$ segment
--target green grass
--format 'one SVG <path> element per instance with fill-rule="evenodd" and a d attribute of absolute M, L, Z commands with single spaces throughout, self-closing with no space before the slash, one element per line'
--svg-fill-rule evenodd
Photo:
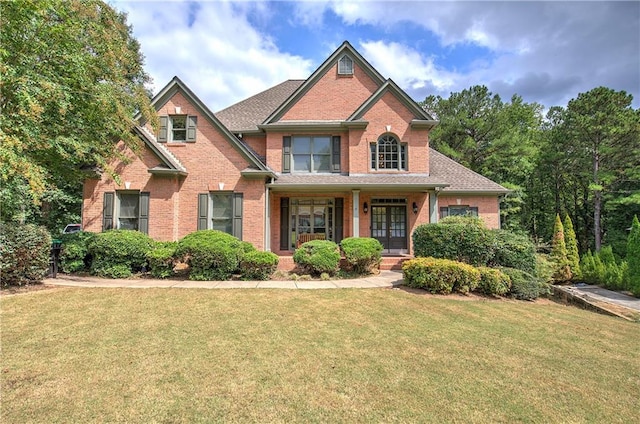
<path fill-rule="evenodd" d="M 2 354 L 1 366 L 2 422 L 421 422 L 636 422 L 640 388 L 640 325 L 550 302 L 468 301 L 416 295 L 399 290 L 321 290 L 59 289 L 1 298 Z"/>

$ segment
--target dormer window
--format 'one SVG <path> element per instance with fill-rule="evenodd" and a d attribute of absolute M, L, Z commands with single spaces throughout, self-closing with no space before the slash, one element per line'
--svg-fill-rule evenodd
<path fill-rule="evenodd" d="M 354 70 L 353 67 L 353 61 L 348 55 L 344 55 L 338 62 L 338 74 L 341 75 L 353 75 Z"/>
<path fill-rule="evenodd" d="M 173 142 L 178 143 L 195 142 L 196 138 L 197 117 L 188 115 L 169 115 L 165 116 L 160 116 L 160 130 L 158 136 L 158 142 Z"/>

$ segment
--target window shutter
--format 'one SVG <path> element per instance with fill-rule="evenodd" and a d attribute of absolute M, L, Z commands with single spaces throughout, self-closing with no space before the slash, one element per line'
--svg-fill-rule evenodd
<path fill-rule="evenodd" d="M 333 136 L 332 141 L 332 172 L 341 172 L 340 160 L 341 162 L 341 136 Z"/>
<path fill-rule="evenodd" d="M 406 143 L 402 143 L 400 146 L 400 170 L 408 171 L 409 170 L 408 165 L 408 160 L 409 158 L 407 152 L 407 148 L 408 148 Z"/>
<path fill-rule="evenodd" d="M 103 198 L 103 220 L 102 231 L 110 230 L 113 229 L 114 202 L 115 192 L 105 192 Z"/>
<path fill-rule="evenodd" d="M 478 207 L 471 207 L 469 208 L 470 212 L 470 215 L 476 217 L 478 217 L 479 216 L 478 211 Z"/>
<path fill-rule="evenodd" d="M 339 243 L 342 241 L 343 237 L 344 205 L 344 198 L 335 198 L 335 231 L 334 242 Z"/>
<path fill-rule="evenodd" d="M 291 173 L 291 136 L 283 136 L 283 158 L 282 163 L 283 161 L 282 168 L 284 173 Z"/>
<path fill-rule="evenodd" d="M 196 140 L 197 116 L 187 116 L 187 130 L 186 141 L 189 142 L 195 142 Z"/>
<path fill-rule="evenodd" d="M 280 207 L 280 250 L 289 250 L 290 246 L 289 241 L 289 218 L 290 220 L 289 211 L 289 198 L 281 198 Z"/>
<path fill-rule="evenodd" d="M 149 206 L 150 192 L 141 192 L 139 196 L 139 220 L 138 227 L 139 231 L 145 234 L 148 234 L 149 214 Z"/>
<path fill-rule="evenodd" d="M 166 142 L 168 141 L 167 137 L 168 133 L 168 116 L 159 116 L 160 124 L 158 136 L 158 142 Z"/>
<path fill-rule="evenodd" d="M 448 216 L 448 207 L 440 207 L 440 219 L 444 218 Z"/>
<path fill-rule="evenodd" d="M 238 239 L 242 240 L 242 229 L 243 206 L 243 193 L 233 193 L 233 219 L 232 228 L 233 236 L 237 237 Z"/>
<path fill-rule="evenodd" d="M 198 215 L 197 230 L 204 230 L 208 229 L 208 213 L 209 197 L 208 193 L 202 193 L 198 195 Z"/>

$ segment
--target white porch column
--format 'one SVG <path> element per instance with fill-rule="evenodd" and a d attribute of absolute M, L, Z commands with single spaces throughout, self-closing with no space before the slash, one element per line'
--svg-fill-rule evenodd
<path fill-rule="evenodd" d="M 359 237 L 359 196 L 360 190 L 352 190 L 352 217 L 353 237 Z"/>
<path fill-rule="evenodd" d="M 430 219 L 430 223 L 436 223 L 438 222 L 439 212 L 438 201 L 437 194 L 438 196 L 438 191 L 434 190 L 434 191 L 429 192 L 429 205 Z"/>
<path fill-rule="evenodd" d="M 265 185 L 265 209 L 264 213 L 265 215 L 265 219 L 264 232 L 265 230 L 264 239 L 264 251 L 271 251 L 270 234 L 270 220 L 271 216 L 270 199 L 270 190 L 269 186 Z"/>

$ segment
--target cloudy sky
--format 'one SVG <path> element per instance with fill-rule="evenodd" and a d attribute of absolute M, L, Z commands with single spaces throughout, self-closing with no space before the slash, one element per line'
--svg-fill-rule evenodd
<path fill-rule="evenodd" d="M 263 2 L 210 0 L 197 2 L 177 1 L 111 1 L 112 6 L 126 13 L 145 56 L 147 71 L 154 80 L 153 88 L 156 93 L 176 74 L 215 112 L 287 79 L 305 79 L 344 41 L 348 40 L 383 76 L 391 78 L 418 102 L 431 94 L 445 96 L 482 83 L 505 100 L 518 93 L 528 102 L 537 102 L 547 107 L 555 105 L 565 106 L 570 99 L 597 86 L 605 86 L 634 94 L 634 107 L 640 107 L 640 1 L 529 1 L 345 1 Z"/>

